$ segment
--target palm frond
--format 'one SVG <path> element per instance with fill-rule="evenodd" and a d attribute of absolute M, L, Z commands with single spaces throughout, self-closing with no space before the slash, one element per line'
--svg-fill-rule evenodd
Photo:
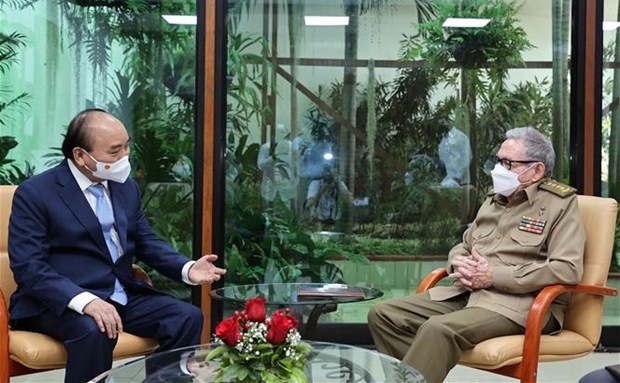
<path fill-rule="evenodd" d="M 18 32 L 13 32 L 8 35 L 0 32 L 0 73 L 4 75 L 11 65 L 17 61 L 17 54 L 19 48 L 25 46 L 26 36 Z"/>
<path fill-rule="evenodd" d="M 24 9 L 28 7 L 29 7 L 33 8 L 34 4 L 38 2 L 40 0 L 0 0 L 0 11 L 3 9 L 9 8 L 16 9 Z"/>
<path fill-rule="evenodd" d="M 12 118 L 7 115 L 8 110 L 14 110 L 22 115 L 29 106 L 29 104 L 27 101 L 30 97 L 29 93 L 24 92 L 19 95 L 5 102 L 0 100 L 0 126 L 6 126 L 8 121 Z"/>

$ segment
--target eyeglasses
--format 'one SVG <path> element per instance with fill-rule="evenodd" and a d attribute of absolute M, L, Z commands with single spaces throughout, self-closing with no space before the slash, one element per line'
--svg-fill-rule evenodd
<path fill-rule="evenodd" d="M 503 158 L 496 157 L 498 163 L 504 167 L 508 170 L 511 170 L 514 164 L 529 164 L 538 162 L 540 161 L 532 160 L 511 160 Z"/>

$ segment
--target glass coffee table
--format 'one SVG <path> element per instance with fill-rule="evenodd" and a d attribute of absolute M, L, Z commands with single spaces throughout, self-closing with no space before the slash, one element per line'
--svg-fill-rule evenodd
<path fill-rule="evenodd" d="M 295 308 L 292 306 L 308 306 L 312 308 L 302 333 L 305 339 L 313 339 L 319 317 L 323 314 L 336 311 L 338 304 L 358 302 L 376 299 L 383 296 L 383 292 L 375 288 L 361 287 L 330 283 L 266 283 L 262 284 L 234 285 L 215 289 L 210 292 L 211 297 L 226 302 L 231 302 L 242 308 L 247 300 L 261 296 L 265 298 L 267 306 L 273 306 L 279 308 Z"/>
<path fill-rule="evenodd" d="M 370 350 L 354 346 L 321 342 L 308 342 L 312 347 L 311 355 L 305 370 L 309 382 L 355 382 L 378 383 L 388 382 L 395 383 L 426 383 L 424 377 L 412 367 L 392 357 Z M 164 383 L 209 383 L 214 382 L 215 374 L 214 370 L 218 365 L 216 361 L 205 361 L 206 356 L 215 346 L 208 344 L 178 349 L 137 359 L 118 366 L 93 379 L 88 383 Z M 189 373 L 182 371 L 181 363 Z"/>

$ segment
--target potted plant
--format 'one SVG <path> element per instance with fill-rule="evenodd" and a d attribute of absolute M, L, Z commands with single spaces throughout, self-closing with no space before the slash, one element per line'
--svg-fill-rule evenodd
<path fill-rule="evenodd" d="M 448 62 L 452 58 L 461 69 L 486 68 L 504 73 L 508 67 L 522 64 L 521 52 L 532 47 L 523 28 L 519 26 L 516 16 L 519 9 L 515 2 L 507 2 L 499 0 L 442 0 L 435 2 L 437 18 L 419 24 L 420 36 L 424 39 L 414 49 L 411 53 L 420 56 L 433 66 L 439 66 L 449 70 Z M 448 18 L 466 18 L 489 19 L 488 24 L 480 28 L 444 27 L 443 25 Z"/>

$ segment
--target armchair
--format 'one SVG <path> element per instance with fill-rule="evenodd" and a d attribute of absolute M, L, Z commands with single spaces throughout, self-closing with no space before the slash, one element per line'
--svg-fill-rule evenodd
<path fill-rule="evenodd" d="M 603 304 L 603 296 L 617 296 L 617 290 L 605 286 L 614 244 L 617 209 L 617 203 L 614 199 L 579 195 L 578 199 L 580 215 L 586 232 L 586 244 L 584 256 L 584 272 L 581 283 L 574 285 L 557 284 L 545 287 L 538 295 L 531 308 L 527 319 L 525 334 L 499 337 L 487 340 L 464 352 L 459 360 L 459 364 L 519 379 L 523 383 L 536 383 L 538 362 L 558 361 L 578 358 L 590 354 L 598 344 L 601 332 Z M 545 313 L 555 298 L 566 292 L 574 292 L 565 314 L 564 329 L 557 335 L 541 335 Z M 417 292 L 426 291 L 447 275 L 446 269 L 436 269 L 427 275 L 418 286 Z"/>
<path fill-rule="evenodd" d="M 12 198 L 17 186 L 0 186 L 0 288 L 1 292 L 0 297 L 0 383 L 8 383 L 11 376 L 20 375 L 61 368 L 65 367 L 66 359 L 66 352 L 62 343 L 46 335 L 33 332 L 12 330 L 9 326 L 8 319 L 8 303 L 11 295 L 17 288 L 9 264 L 7 244 L 8 236 L 8 221 L 11 208 Z M 114 359 L 120 359 L 148 354 L 154 351 L 158 344 L 154 339 L 140 337 L 127 333 L 121 333 L 113 354 Z M 135 266 L 133 274 L 140 275 L 145 272 Z"/>

